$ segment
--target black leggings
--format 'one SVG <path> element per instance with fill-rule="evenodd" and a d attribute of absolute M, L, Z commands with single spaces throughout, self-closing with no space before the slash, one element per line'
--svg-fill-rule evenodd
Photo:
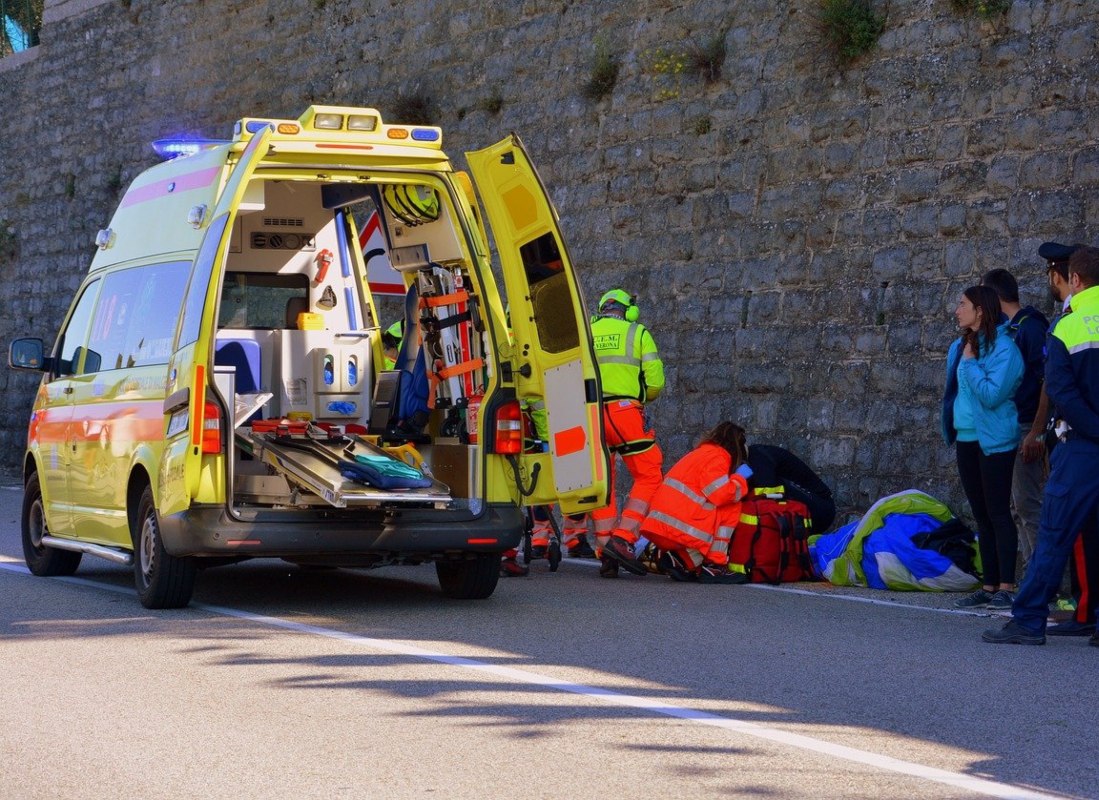
<path fill-rule="evenodd" d="M 983 585 L 998 588 L 1000 583 L 1014 584 L 1015 569 L 1018 545 L 1018 533 L 1010 508 L 1012 478 L 1016 449 L 988 455 L 982 452 L 978 442 L 958 442 L 955 446 L 960 479 L 978 528 L 978 542 L 983 568 Z"/>

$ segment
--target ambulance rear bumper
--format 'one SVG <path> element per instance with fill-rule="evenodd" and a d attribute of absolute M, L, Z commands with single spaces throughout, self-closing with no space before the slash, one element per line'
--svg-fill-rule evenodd
<path fill-rule="evenodd" d="M 233 517 L 224 506 L 195 506 L 181 513 L 160 517 L 161 535 L 166 552 L 177 557 L 270 557 L 297 558 L 314 556 L 362 557 L 363 562 L 415 559 L 427 560 L 463 552 L 501 552 L 519 545 L 525 527 L 522 512 L 511 504 L 488 504 L 480 515 L 434 510 L 409 510 L 394 514 L 337 513 L 264 509 L 253 511 L 244 520 Z"/>

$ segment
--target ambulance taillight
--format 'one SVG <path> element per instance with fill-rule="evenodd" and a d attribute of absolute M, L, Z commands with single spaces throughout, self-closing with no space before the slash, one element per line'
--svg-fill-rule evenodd
<path fill-rule="evenodd" d="M 213 402 L 205 402 L 202 424 L 201 449 L 202 454 L 218 454 L 222 452 L 221 420 L 220 406 Z"/>
<path fill-rule="evenodd" d="M 521 454 L 523 446 L 522 413 L 518 400 L 506 402 L 497 408 L 494 418 L 494 441 L 493 452 L 500 454 Z"/>

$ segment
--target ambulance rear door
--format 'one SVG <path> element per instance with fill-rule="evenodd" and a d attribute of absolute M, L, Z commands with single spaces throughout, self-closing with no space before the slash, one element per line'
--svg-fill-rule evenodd
<path fill-rule="evenodd" d="M 221 452 L 232 447 L 232 420 L 222 415 L 218 432 L 206 403 L 216 400 L 209 388 L 212 376 L 209 355 L 214 335 L 214 308 L 236 213 L 252 175 L 269 148 L 271 128 L 267 127 L 252 137 L 232 169 L 213 212 L 193 267 L 184 302 L 177 347 L 170 363 L 168 395 L 164 402 L 166 422 L 166 444 L 161 464 L 157 507 L 160 514 L 164 515 L 186 510 L 199 488 L 203 455 L 214 453 L 220 437 Z"/>
<path fill-rule="evenodd" d="M 538 473 L 533 492 L 523 501 L 531 505 L 559 502 L 563 513 L 574 513 L 604 506 L 607 500 L 608 455 L 604 445 L 598 372 L 582 295 L 559 228 L 557 213 L 518 136 L 512 136 L 486 149 L 465 154 L 499 252 L 506 289 L 515 348 L 517 396 L 529 404 L 544 400 L 548 424 L 547 451 L 520 455 L 521 473 L 528 482 Z"/>

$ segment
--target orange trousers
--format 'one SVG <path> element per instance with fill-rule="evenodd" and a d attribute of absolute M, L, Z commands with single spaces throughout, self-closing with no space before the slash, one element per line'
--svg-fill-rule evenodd
<path fill-rule="evenodd" d="M 686 566 L 696 568 L 705 563 L 720 565 L 726 565 L 729 561 L 728 553 L 731 535 L 740 519 L 741 507 L 739 502 L 733 505 L 719 506 L 717 510 L 717 524 L 712 542 L 704 542 L 683 532 L 669 531 L 661 533 L 649 530 L 642 524 L 641 534 L 660 549 L 675 553 Z"/>
<path fill-rule="evenodd" d="M 603 547 L 612 535 L 633 543 L 639 539 L 640 526 L 648 511 L 650 500 L 661 484 L 663 455 L 655 440 L 654 430 L 646 428 L 642 404 L 635 400 L 613 400 L 603 404 L 603 419 L 606 442 L 612 453 L 608 479 L 611 490 L 611 502 L 605 507 L 591 512 L 594 530 L 595 548 L 600 555 Z M 634 481 L 620 516 L 614 496 L 615 474 L 615 454 L 619 455 Z"/>

